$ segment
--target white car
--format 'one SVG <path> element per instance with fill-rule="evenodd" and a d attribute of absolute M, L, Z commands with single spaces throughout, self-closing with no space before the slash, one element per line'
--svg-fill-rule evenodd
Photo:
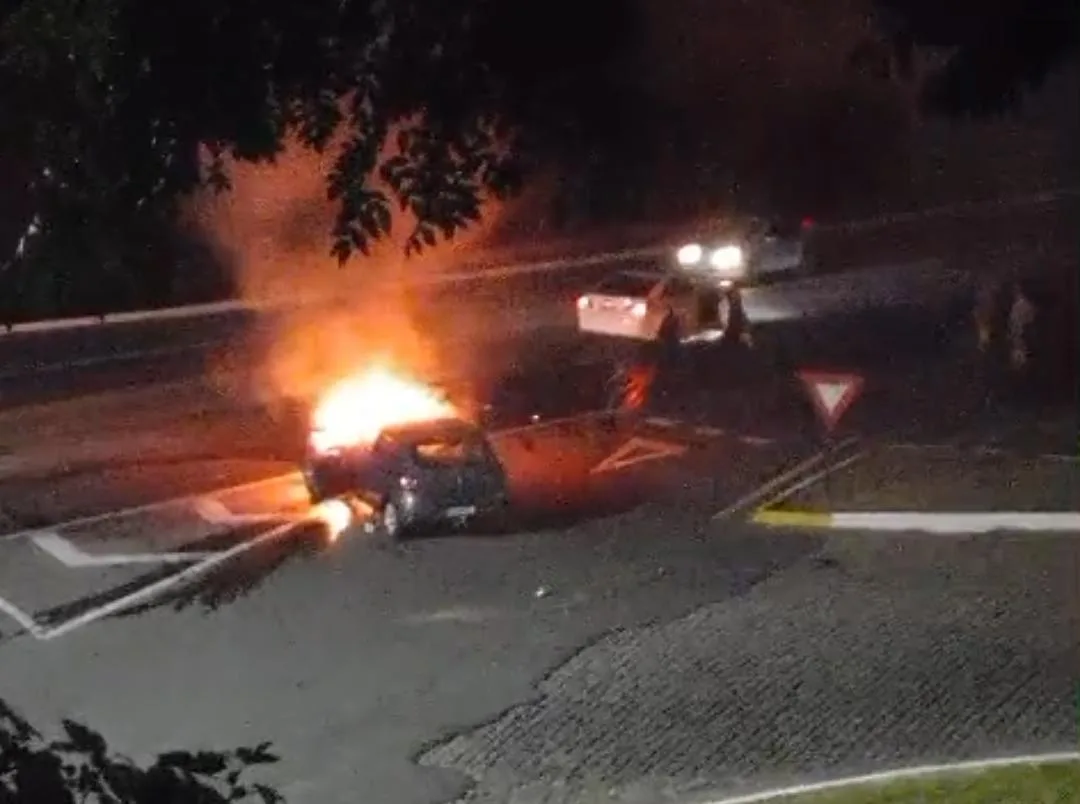
<path fill-rule="evenodd" d="M 721 224 L 704 236 L 684 244 L 675 251 L 675 262 L 679 269 L 693 274 L 695 278 L 722 286 L 751 285 L 801 271 L 805 268 L 805 236 L 812 223 L 805 221 L 798 227 L 786 228 L 759 218 L 750 218 L 739 221 Z"/>
<path fill-rule="evenodd" d="M 577 299 L 577 317 L 579 332 L 597 335 L 645 341 L 690 339 L 715 329 L 720 322 L 721 296 L 713 289 L 703 288 L 686 277 L 661 271 L 622 271 L 609 275 L 596 288 Z"/>

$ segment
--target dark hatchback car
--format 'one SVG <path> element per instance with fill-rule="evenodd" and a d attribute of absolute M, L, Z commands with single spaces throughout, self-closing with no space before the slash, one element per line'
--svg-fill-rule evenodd
<path fill-rule="evenodd" d="M 359 498 L 375 510 L 378 523 L 388 537 L 397 538 L 406 531 L 417 527 L 447 523 L 463 526 L 481 517 L 497 516 L 508 503 L 508 485 L 506 472 L 483 430 L 468 422 L 454 418 L 385 428 L 372 444 L 322 452 L 309 448 L 303 467 L 305 482 L 312 501 L 316 503 L 329 498 L 351 495 Z"/>

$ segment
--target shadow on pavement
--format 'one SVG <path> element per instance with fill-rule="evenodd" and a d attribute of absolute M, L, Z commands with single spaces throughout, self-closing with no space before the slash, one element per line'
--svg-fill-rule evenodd
<path fill-rule="evenodd" d="M 212 611 L 248 595 L 264 583 L 270 576 L 292 560 L 312 558 L 320 554 L 329 543 L 325 527 L 320 523 L 301 523 L 280 537 L 252 547 L 206 572 L 163 592 L 144 603 L 138 603 L 108 616 L 114 618 L 137 616 L 156 609 L 171 608 L 178 611 L 196 606 Z M 110 605 L 116 605 L 118 601 L 185 571 L 188 567 L 169 566 L 140 575 L 125 583 L 101 593 L 72 601 L 39 613 L 36 617 L 43 626 L 52 627 Z M 194 552 L 225 550 L 257 537 L 262 528 L 244 528 L 223 536 L 212 537 L 185 545 L 184 550 Z"/>
<path fill-rule="evenodd" d="M 252 593 L 274 573 L 293 560 L 315 558 L 331 545 L 325 525 L 313 522 L 298 524 L 283 536 L 252 548 L 206 573 L 189 584 L 167 593 L 145 605 L 127 610 L 120 616 L 134 616 L 156 608 L 168 607 L 177 611 L 196 606 L 212 611 Z"/>

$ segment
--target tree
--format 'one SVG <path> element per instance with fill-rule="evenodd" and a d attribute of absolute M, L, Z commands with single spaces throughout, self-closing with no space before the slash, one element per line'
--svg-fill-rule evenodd
<path fill-rule="evenodd" d="M 496 0 L 309 0 L 302 3 L 262 3 L 251 0 L 7 0 L 0 8 L 0 145 L 23 165 L 29 220 L 37 233 L 77 232 L 84 251 L 108 250 L 135 218 L 172 214 L 178 198 L 201 184 L 227 187 L 226 159 L 273 161 L 290 135 L 314 149 L 342 146 L 327 191 L 340 204 L 332 251 L 343 261 L 390 231 L 394 206 L 410 213 L 415 224 L 406 241 L 408 251 L 431 245 L 479 219 L 485 199 L 513 193 L 531 162 L 588 144 L 590 133 L 611 125 L 611 111 L 598 103 L 610 78 L 600 68 L 633 26 L 632 0 L 511 4 Z"/>
<path fill-rule="evenodd" d="M 999 114 L 1016 104 L 1026 89 L 1037 88 L 1049 75 L 1080 52 L 1080 4 L 1073 0 L 1000 0 L 991 4 L 974 0 L 874 0 L 881 41 L 890 47 L 898 77 L 913 78 L 915 55 L 918 48 L 934 49 L 944 54 L 944 62 L 930 73 L 923 88 L 922 99 L 928 110 L 951 115 L 978 116 Z M 880 61 L 880 51 L 864 43 L 853 57 L 861 66 Z"/>
<path fill-rule="evenodd" d="M 112 753 L 101 735 L 73 721 L 63 721 L 64 739 L 47 741 L 26 721 L 0 700 L 0 804 L 76 804 L 90 800 L 106 804 L 226 804 L 230 802 L 256 802 L 276 804 L 285 800 L 275 789 L 262 784 L 249 782 L 245 775 L 249 768 L 277 762 L 268 744 L 228 751 L 172 752 L 159 755 L 152 763 L 144 767 Z"/>

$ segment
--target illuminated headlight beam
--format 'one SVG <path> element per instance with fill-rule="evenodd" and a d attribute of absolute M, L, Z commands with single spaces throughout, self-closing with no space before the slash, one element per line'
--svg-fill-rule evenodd
<path fill-rule="evenodd" d="M 721 270 L 732 270 L 742 268 L 744 261 L 744 257 L 743 250 L 738 246 L 730 245 L 718 248 L 710 254 L 709 262 L 712 267 Z"/>
<path fill-rule="evenodd" d="M 679 264 L 685 266 L 695 265 L 701 262 L 704 255 L 704 251 L 701 245 L 694 243 L 684 245 L 677 250 L 676 257 Z"/>

